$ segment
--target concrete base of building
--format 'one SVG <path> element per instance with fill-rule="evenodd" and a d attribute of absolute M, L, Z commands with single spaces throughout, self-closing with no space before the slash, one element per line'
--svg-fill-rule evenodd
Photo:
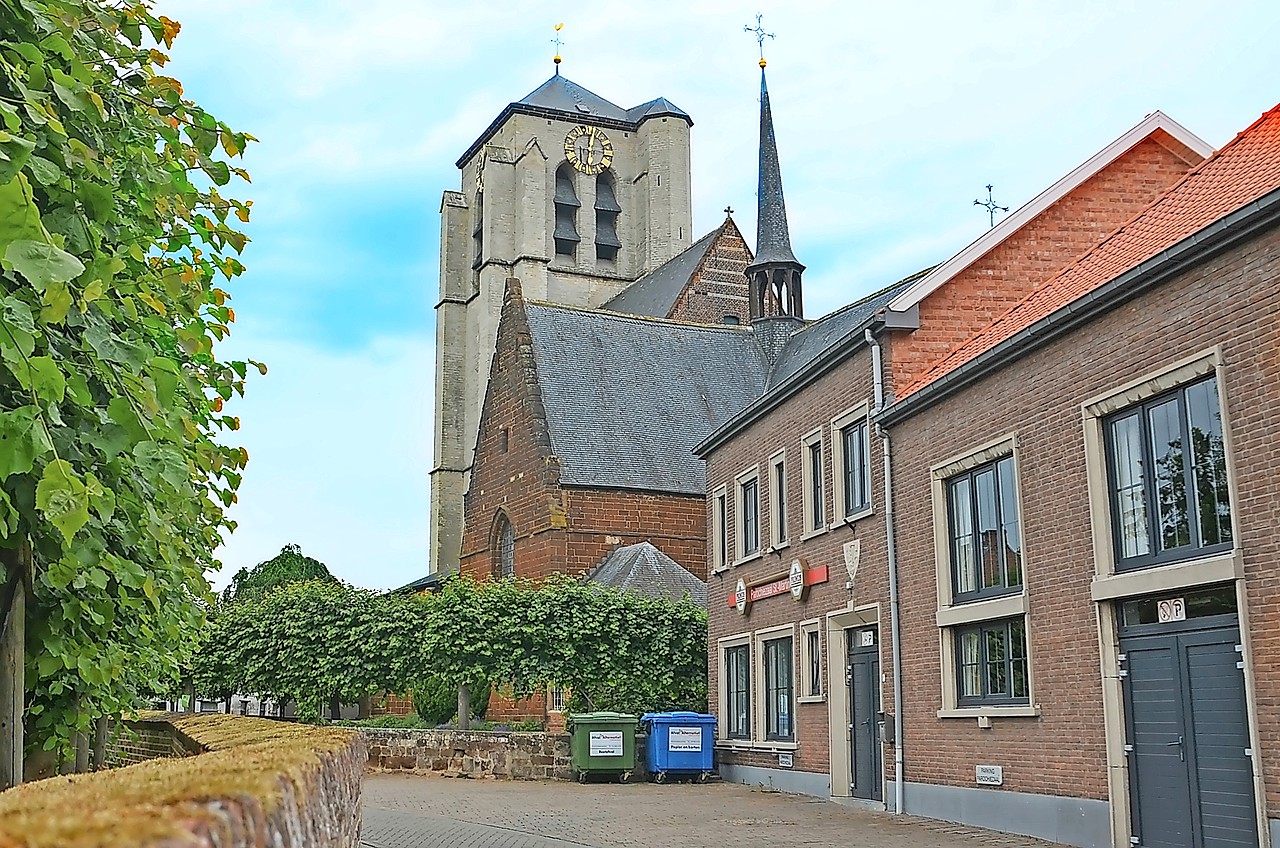
<path fill-rule="evenodd" d="M 720 764 L 718 768 L 720 776 L 724 780 L 784 792 L 829 798 L 831 786 L 830 775 L 811 772 L 728 764 Z"/>
<path fill-rule="evenodd" d="M 885 812 L 886 806 L 883 802 L 874 800 L 844 796 L 831 796 L 830 800 L 841 805 L 863 810 L 878 812 Z"/>
<path fill-rule="evenodd" d="M 1275 848 L 1280 845 L 1280 819 L 1269 819 L 1269 825 L 1271 845 Z"/>
<path fill-rule="evenodd" d="M 914 783 L 908 782 L 905 786 L 904 808 L 908 814 L 950 821 L 997 831 L 1030 836 L 1081 848 L 1109 848 L 1111 841 L 1110 804 L 1105 801 L 987 789 Z M 891 782 L 886 787 L 886 795 L 892 808 L 895 784 Z"/>

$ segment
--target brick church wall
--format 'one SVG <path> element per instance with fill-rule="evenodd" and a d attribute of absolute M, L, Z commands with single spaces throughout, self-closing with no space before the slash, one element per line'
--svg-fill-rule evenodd
<path fill-rule="evenodd" d="M 920 303 L 920 330 L 892 338 L 892 386 L 904 388 L 955 347 L 1024 298 L 1152 202 L 1191 168 L 1189 162 L 1149 137 L 1063 197 Z"/>
<path fill-rule="evenodd" d="M 742 326 L 750 323 L 748 286 L 744 272 L 752 257 L 751 252 L 733 221 L 729 219 L 693 274 L 668 315 L 672 320 L 709 324 L 724 324 L 726 316 L 734 316 Z"/>

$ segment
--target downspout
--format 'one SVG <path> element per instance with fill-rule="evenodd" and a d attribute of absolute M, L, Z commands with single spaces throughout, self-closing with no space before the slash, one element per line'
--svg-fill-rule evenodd
<path fill-rule="evenodd" d="M 876 429 L 882 440 L 885 522 L 890 604 L 894 706 L 894 729 L 895 815 L 904 813 L 904 768 L 902 714 L 903 695 L 901 638 L 898 590 L 898 577 L 892 485 L 892 453 L 889 432 L 877 422 Z M 881 345 L 868 327 L 864 332 L 864 337 L 871 351 L 875 405 L 873 416 L 884 409 L 884 386 Z"/>

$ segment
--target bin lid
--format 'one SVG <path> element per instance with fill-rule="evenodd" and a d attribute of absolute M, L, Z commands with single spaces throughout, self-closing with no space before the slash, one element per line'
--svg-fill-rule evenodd
<path fill-rule="evenodd" d="M 670 712 L 647 713 L 642 716 L 641 722 L 653 722 L 666 724 L 671 723 L 715 724 L 716 716 L 689 711 L 668 711 Z"/>
<path fill-rule="evenodd" d="M 632 714 L 626 714 L 615 712 L 602 711 L 586 713 L 574 713 L 567 720 L 575 724 L 601 724 L 632 723 L 636 722 L 636 716 Z"/>

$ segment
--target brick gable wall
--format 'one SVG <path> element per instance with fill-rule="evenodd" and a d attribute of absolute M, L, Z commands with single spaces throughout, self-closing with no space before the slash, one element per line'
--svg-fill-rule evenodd
<path fill-rule="evenodd" d="M 751 252 L 735 223 L 730 219 L 726 223 L 673 306 L 667 317 L 680 321 L 709 324 L 723 324 L 725 316 L 734 315 L 743 326 L 750 322 L 749 305 L 749 290 L 744 272 L 752 257 Z"/>
<path fill-rule="evenodd" d="M 1221 386 L 1240 500 L 1233 504 L 1239 522 L 1248 600 L 1246 627 L 1250 630 L 1267 804 L 1273 818 L 1280 807 L 1280 566 L 1280 484 L 1276 430 L 1280 407 L 1280 233 L 1274 230 L 1249 244 L 1229 251 L 1114 310 L 893 427 L 906 689 L 914 695 L 902 708 L 908 735 L 907 779 L 972 787 L 975 763 L 1003 762 L 1006 790 L 1107 799 L 1098 626 L 1090 589 L 1095 567 L 1086 478 L 1081 403 L 1214 345 L 1222 345 L 1225 361 Z M 936 579 L 929 467 L 1013 431 L 1017 433 L 1032 680 L 1040 718 L 995 718 L 992 730 L 982 730 L 971 720 L 941 719 L 939 629 L 935 623 Z"/>
<path fill-rule="evenodd" d="M 1148 205 L 1188 171 L 1192 163 L 1149 137 L 1088 179 L 929 296 L 920 305 L 920 330 L 895 337 L 892 342 L 892 386 L 905 387 L 954 348 L 1021 300 Z"/>

